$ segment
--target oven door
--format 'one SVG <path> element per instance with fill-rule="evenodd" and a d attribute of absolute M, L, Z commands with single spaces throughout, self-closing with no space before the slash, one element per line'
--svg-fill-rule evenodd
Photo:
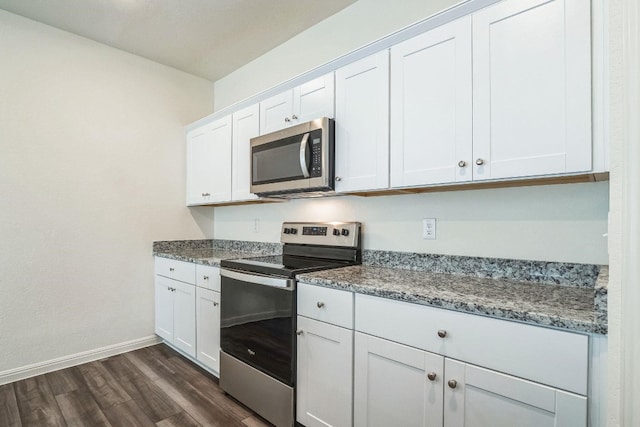
<path fill-rule="evenodd" d="M 251 139 L 251 192 L 261 195 L 272 195 L 295 192 L 322 191 L 333 189 L 333 163 L 334 147 L 333 136 L 334 128 L 332 119 L 324 118 L 295 126 L 276 132 Z"/>
<path fill-rule="evenodd" d="M 295 339 L 296 303 L 295 280 L 236 271 L 222 268 L 221 273 L 221 349 L 228 354 L 269 375 L 290 386 L 294 386 L 295 372 Z"/>

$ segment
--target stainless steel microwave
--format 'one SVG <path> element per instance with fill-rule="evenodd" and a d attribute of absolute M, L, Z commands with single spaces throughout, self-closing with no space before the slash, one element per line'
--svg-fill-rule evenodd
<path fill-rule="evenodd" d="M 263 197 L 302 197 L 334 190 L 334 120 L 325 117 L 251 139 L 251 192 Z"/>

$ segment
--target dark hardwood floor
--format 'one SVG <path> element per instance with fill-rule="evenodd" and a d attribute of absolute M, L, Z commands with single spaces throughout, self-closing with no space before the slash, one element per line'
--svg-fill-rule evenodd
<path fill-rule="evenodd" d="M 230 397 L 225 395 L 218 385 L 217 379 L 163 344 L 150 347 L 0 386 L 0 427 L 55 426 L 138 426 L 181 427 L 204 426 L 244 427 L 265 427 L 271 425 Z"/>

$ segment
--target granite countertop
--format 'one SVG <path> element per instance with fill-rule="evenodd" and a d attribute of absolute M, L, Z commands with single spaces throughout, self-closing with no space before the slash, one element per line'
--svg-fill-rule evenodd
<path fill-rule="evenodd" d="M 222 259 L 244 258 L 255 256 L 257 255 L 254 253 L 233 251 L 210 248 L 202 248 L 200 249 L 180 249 L 173 251 L 165 251 L 153 253 L 156 256 L 204 265 L 219 267 Z"/>
<path fill-rule="evenodd" d="M 300 282 L 332 288 L 447 309 L 575 331 L 602 334 L 607 334 L 606 317 L 598 314 L 602 309 L 594 295 L 594 287 L 568 286 L 479 277 L 403 269 L 361 265 L 299 275 Z M 605 266 L 601 271 L 600 276 L 608 275 L 608 270 Z"/>
<path fill-rule="evenodd" d="M 164 241 L 154 242 L 153 247 L 153 255 L 161 257 L 210 266 L 219 267 L 221 260 L 226 259 L 242 258 L 253 257 L 268 254 L 277 254 L 281 253 L 281 246 L 278 244 L 254 242 L 210 240 L 180 240 L 178 241 Z"/>

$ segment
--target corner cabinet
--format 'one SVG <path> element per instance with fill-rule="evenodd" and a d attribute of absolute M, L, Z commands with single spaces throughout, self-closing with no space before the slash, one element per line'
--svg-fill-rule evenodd
<path fill-rule="evenodd" d="M 579 172 L 592 170 L 591 99 L 591 25 L 590 2 L 582 0 L 512 0 L 502 2 L 473 14 L 473 66 L 474 180 Z"/>
<path fill-rule="evenodd" d="M 262 135 L 322 117 L 334 118 L 334 72 L 325 75 L 305 83 L 292 89 L 266 99 L 260 102 L 260 134 Z"/>
<path fill-rule="evenodd" d="M 189 131 L 187 135 L 187 202 L 187 206 L 202 205 L 231 200 L 232 128 L 231 115 Z"/>
<path fill-rule="evenodd" d="M 335 158 L 335 191 L 340 192 L 350 192 L 368 190 L 385 189 L 389 187 L 389 51 L 385 50 L 348 65 L 336 71 Z"/>

